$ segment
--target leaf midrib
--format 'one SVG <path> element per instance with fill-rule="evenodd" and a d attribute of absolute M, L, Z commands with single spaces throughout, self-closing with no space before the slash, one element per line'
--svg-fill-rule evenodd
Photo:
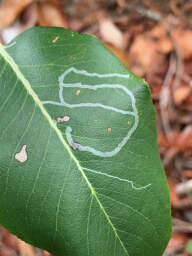
<path fill-rule="evenodd" d="M 75 156 L 71 150 L 71 149 L 64 139 L 61 132 L 51 118 L 49 114 L 41 102 L 39 98 L 32 88 L 29 81 L 27 80 L 21 71 L 16 63 L 13 59 L 4 48 L 4 46 L 0 44 L 0 54 L 4 59 L 10 66 L 15 73 L 18 78 L 22 83 L 29 94 L 40 109 L 42 113 L 48 121 L 51 126 L 55 131 L 58 137 L 61 141 L 64 147 L 68 152 L 71 158 L 75 163 L 81 174 L 82 175 L 91 191 L 92 195 L 94 196 L 105 216 L 112 229 L 113 230 L 115 235 L 118 239 L 120 243 L 120 244 L 127 255 L 128 256 L 130 256 L 128 252 L 120 238 L 110 218 L 99 199 L 95 190 L 92 186 L 90 182 L 84 172 L 78 160 Z"/>

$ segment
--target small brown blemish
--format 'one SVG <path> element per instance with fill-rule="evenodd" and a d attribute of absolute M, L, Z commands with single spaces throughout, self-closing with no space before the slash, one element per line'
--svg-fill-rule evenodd
<path fill-rule="evenodd" d="M 56 36 L 52 41 L 52 43 L 56 43 L 59 38 L 59 36 Z"/>
<path fill-rule="evenodd" d="M 107 131 L 110 132 L 112 131 L 112 128 L 111 127 L 107 127 Z"/>
<path fill-rule="evenodd" d="M 15 159 L 20 162 L 23 163 L 26 161 L 27 161 L 28 157 L 28 154 L 26 149 L 27 147 L 27 145 L 23 145 L 23 146 L 20 152 L 16 153 L 15 155 Z"/>
<path fill-rule="evenodd" d="M 58 117 L 57 119 L 57 123 L 68 122 L 70 120 L 70 116 L 67 116 L 67 115 L 63 117 Z"/>
<path fill-rule="evenodd" d="M 74 150 L 78 150 L 80 145 L 78 142 L 73 142 L 71 146 L 72 149 Z"/>
<path fill-rule="evenodd" d="M 130 124 L 130 120 L 127 121 L 128 125 Z"/>
<path fill-rule="evenodd" d="M 72 61 L 76 59 L 76 57 L 74 56 L 70 56 L 70 60 L 72 60 Z"/>
<path fill-rule="evenodd" d="M 81 91 L 79 90 L 77 90 L 76 93 L 76 95 L 79 95 Z"/>

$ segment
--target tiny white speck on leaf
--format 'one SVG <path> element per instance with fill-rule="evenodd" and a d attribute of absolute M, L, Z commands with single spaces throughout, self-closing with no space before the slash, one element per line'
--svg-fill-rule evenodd
<path fill-rule="evenodd" d="M 107 127 L 107 131 L 110 132 L 112 131 L 112 128 L 111 127 Z"/>
<path fill-rule="evenodd" d="M 52 43 L 56 43 L 56 42 L 59 38 L 59 36 L 56 36 L 52 41 Z"/>

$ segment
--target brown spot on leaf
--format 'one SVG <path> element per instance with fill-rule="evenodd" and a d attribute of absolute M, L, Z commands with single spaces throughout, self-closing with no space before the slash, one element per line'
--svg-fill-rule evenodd
<path fill-rule="evenodd" d="M 72 61 L 76 59 L 76 57 L 74 56 L 70 56 L 70 60 L 72 60 Z"/>
<path fill-rule="evenodd" d="M 26 161 L 27 161 L 28 157 L 28 154 L 26 149 L 27 147 L 27 145 L 23 145 L 23 146 L 20 152 L 16 153 L 15 155 L 15 159 L 20 162 L 23 163 Z"/>
<path fill-rule="evenodd" d="M 76 95 L 79 95 L 81 91 L 79 90 L 77 90 L 76 93 Z"/>

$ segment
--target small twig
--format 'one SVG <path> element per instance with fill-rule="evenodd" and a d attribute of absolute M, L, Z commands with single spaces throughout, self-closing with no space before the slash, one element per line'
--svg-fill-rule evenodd
<path fill-rule="evenodd" d="M 169 67 L 165 78 L 163 83 L 159 99 L 160 110 L 163 128 L 166 136 L 169 141 L 171 132 L 170 134 L 171 129 L 169 121 L 169 107 L 171 102 L 170 87 L 176 69 L 176 65 L 175 60 L 172 53 L 170 58 Z"/>
<path fill-rule="evenodd" d="M 187 180 L 187 181 L 180 183 L 177 185 L 176 186 L 176 190 L 177 194 L 182 195 L 184 194 L 188 194 L 192 192 L 192 180 Z"/>
<path fill-rule="evenodd" d="M 153 11 L 154 10 L 149 10 L 145 8 L 141 7 L 137 7 L 135 8 L 137 12 L 143 16 L 144 16 L 153 20 L 158 21 L 162 20 L 162 16 L 158 13 Z"/>
<path fill-rule="evenodd" d="M 185 73 L 184 72 L 183 79 L 184 81 L 189 84 L 190 88 L 192 88 L 192 77 Z"/>
<path fill-rule="evenodd" d="M 0 42 L 1 44 L 5 44 L 2 34 L 1 29 L 0 30 Z"/>
<path fill-rule="evenodd" d="M 167 166 L 174 157 L 178 152 L 178 149 L 175 147 L 170 147 L 166 152 L 164 156 L 163 162 L 164 166 Z"/>
<path fill-rule="evenodd" d="M 182 77 L 184 72 L 184 65 L 182 52 L 179 45 L 178 44 L 174 36 L 172 29 L 168 23 L 165 23 L 166 27 L 167 25 L 167 30 L 169 34 L 173 44 L 177 58 L 177 62 L 175 78 L 173 85 L 173 89 L 174 89 L 178 88 L 181 82 Z"/>
<path fill-rule="evenodd" d="M 175 218 L 172 218 L 173 227 L 173 231 L 175 232 L 188 233 L 192 233 L 192 224 L 188 222 Z"/>

